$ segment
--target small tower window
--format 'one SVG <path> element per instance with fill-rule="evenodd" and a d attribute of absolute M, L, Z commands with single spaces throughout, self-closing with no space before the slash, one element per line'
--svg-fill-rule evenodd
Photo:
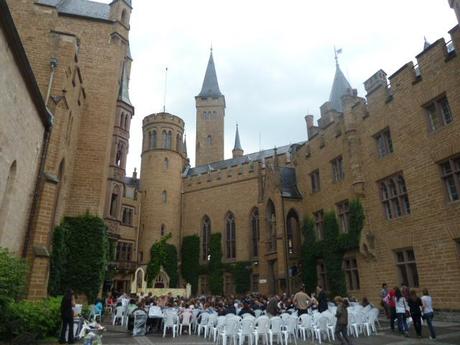
<path fill-rule="evenodd" d="M 128 130 L 128 116 L 129 118 L 128 114 L 125 115 L 124 124 L 124 129 Z"/>
<path fill-rule="evenodd" d="M 182 137 L 180 133 L 179 132 L 176 136 L 176 151 L 181 152 L 182 150 Z"/>
<path fill-rule="evenodd" d="M 127 11 L 124 9 L 121 14 L 121 22 L 126 25 L 127 23 Z"/>
<path fill-rule="evenodd" d="M 163 148 L 167 148 L 167 142 L 168 138 L 167 133 L 164 129 L 162 132 Z"/>
<path fill-rule="evenodd" d="M 166 148 L 168 149 L 172 149 L 172 133 L 170 130 L 167 135 L 167 146 Z"/>
<path fill-rule="evenodd" d="M 156 148 L 157 146 L 157 134 L 156 130 L 153 130 L 150 134 L 150 143 L 149 148 Z"/>
<path fill-rule="evenodd" d="M 212 136 L 210 135 L 208 135 L 207 140 L 208 145 L 212 145 Z"/>
<path fill-rule="evenodd" d="M 162 193 L 162 200 L 165 205 L 167 202 L 167 193 L 168 192 L 164 191 Z"/>
<path fill-rule="evenodd" d="M 122 143 L 118 143 L 117 149 L 116 158 L 115 162 L 116 166 L 121 167 L 123 156 L 123 154 L 124 148 Z"/>
<path fill-rule="evenodd" d="M 120 127 L 123 127 L 124 119 L 124 113 L 121 113 L 120 118 Z"/>
<path fill-rule="evenodd" d="M 164 161 L 164 168 L 166 171 L 169 167 L 169 162 L 168 158 L 165 158 Z"/>

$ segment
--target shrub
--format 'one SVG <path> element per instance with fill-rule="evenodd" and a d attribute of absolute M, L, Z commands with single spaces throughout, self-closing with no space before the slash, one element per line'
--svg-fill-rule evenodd
<path fill-rule="evenodd" d="M 0 248 L 0 308 L 1 308 L 11 301 L 17 300 L 22 297 L 25 293 L 27 270 L 27 266 L 24 260 L 15 256 L 7 251 L 6 249 Z"/>

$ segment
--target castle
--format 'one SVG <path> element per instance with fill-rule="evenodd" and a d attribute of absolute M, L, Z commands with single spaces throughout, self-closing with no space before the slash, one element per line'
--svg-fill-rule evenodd
<path fill-rule="evenodd" d="M 268 294 L 295 290 L 300 284 L 302 229 L 307 218 L 313 219 L 316 241 L 324 239 L 324 221 L 328 211 L 335 211 L 341 233 L 348 233 L 350 226 L 350 204 L 356 197 L 360 199 L 366 215 L 357 248 L 345 252 L 342 265 L 349 294 L 359 298 L 366 296 L 376 304 L 382 281 L 394 286 L 403 283 L 417 289 L 428 287 L 438 309 L 460 310 L 457 287 L 460 282 L 460 146 L 459 135 L 460 93 L 459 63 L 460 31 L 458 24 L 450 31 L 451 41 L 440 39 L 425 48 L 416 58 L 418 64 L 408 63 L 388 77 L 381 69 L 365 82 L 366 98 L 359 97 L 337 65 L 329 100 L 320 109 L 321 116 L 315 126 L 313 115 L 306 115 L 306 141 L 245 155 L 237 127 L 232 159 L 224 159 L 225 96 L 219 86 L 212 51 L 209 59 L 202 88 L 196 97 L 196 167 L 190 166 L 185 139 L 185 123 L 180 117 L 166 113 L 151 114 L 144 118 L 140 177 L 127 177 L 125 171 L 130 121 L 135 111 L 129 99 L 128 87 L 131 61 L 128 38 L 131 3 L 126 0 L 115 0 L 109 4 L 97 4 L 82 0 L 23 0 L 8 2 L 44 100 L 54 119 L 53 129 L 44 121 L 37 133 L 49 133 L 43 167 L 36 161 L 27 160 L 40 173 L 36 187 L 32 181 L 20 186 L 10 187 L 17 160 L 12 157 L 3 166 L 0 192 L 6 195 L 15 188 L 31 206 L 29 222 L 0 213 L 0 223 L 5 220 L 23 232 L 2 231 L 0 244 L 22 252 L 33 265 L 29 287 L 30 297 L 45 296 L 50 233 L 65 215 L 77 215 L 87 211 L 104 217 L 116 246 L 114 289 L 122 290 L 145 287 L 145 266 L 149 263 L 152 244 L 167 234 L 179 253 L 184 238 L 191 235 L 200 236 L 200 264 L 206 264 L 209 259 L 210 234 L 222 233 L 223 263 L 250 262 L 251 290 Z M 328 289 L 328 269 L 325 258 L 317 257 L 316 272 L 318 282 Z M 224 274 L 224 294 L 234 293 L 234 276 L 228 272 Z M 200 274 L 198 292 L 209 292 L 208 274 Z M 30 144 L 24 142 L 6 152 L 30 151 Z M 460 13 L 459 1 L 449 0 L 451 7 Z M 41 197 L 35 199 L 25 197 L 36 193 Z M 31 115 L 18 112 L 18 118 Z"/>

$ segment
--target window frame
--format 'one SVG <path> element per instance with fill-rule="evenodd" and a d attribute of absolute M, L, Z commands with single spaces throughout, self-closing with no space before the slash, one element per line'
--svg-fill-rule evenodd
<path fill-rule="evenodd" d="M 209 247 L 212 227 L 210 218 L 207 215 L 202 218 L 201 229 L 201 260 L 205 262 L 209 261 L 210 249 Z"/>
<path fill-rule="evenodd" d="M 420 285 L 420 281 L 419 277 L 415 252 L 413 247 L 408 247 L 404 248 L 396 249 L 395 248 L 394 253 L 398 277 L 401 283 L 405 283 L 408 287 L 413 288 L 418 288 Z M 408 255 L 411 251 L 412 255 Z M 401 256 L 403 260 L 400 261 Z M 413 274 L 408 274 L 411 272 Z"/>
<path fill-rule="evenodd" d="M 458 154 L 440 162 L 439 161 L 439 166 L 441 178 L 444 187 L 443 188 L 445 192 L 448 202 L 451 203 L 460 202 L 460 154 Z M 450 172 L 445 171 L 444 167 L 448 163 Z M 456 198 L 454 198 L 453 193 L 451 189 L 455 189 Z M 451 183 L 447 183 L 449 179 Z"/>
<path fill-rule="evenodd" d="M 428 128 L 429 132 L 433 133 L 450 124 L 454 121 L 454 116 L 449 102 L 446 94 L 444 93 L 428 102 L 423 106 L 426 116 Z M 447 107 L 448 112 L 446 115 L 446 108 Z"/>
<path fill-rule="evenodd" d="M 342 268 L 345 274 L 347 287 L 347 290 L 352 291 L 360 290 L 360 283 L 359 270 L 357 260 L 355 256 L 346 256 L 343 260 L 343 266 Z"/>
<path fill-rule="evenodd" d="M 315 223 L 315 236 L 317 241 L 321 241 L 324 240 L 325 236 L 324 231 L 324 211 L 325 210 L 321 209 L 313 213 L 313 215 Z"/>
<path fill-rule="evenodd" d="M 250 217 L 251 235 L 251 255 L 254 259 L 255 258 L 259 257 L 259 253 L 260 231 L 260 217 L 258 208 L 254 208 L 251 213 Z"/>
<path fill-rule="evenodd" d="M 377 152 L 380 159 L 390 155 L 394 152 L 394 147 L 391 135 L 391 132 L 389 127 L 387 127 L 377 133 L 373 136 L 377 146 Z"/>
<path fill-rule="evenodd" d="M 345 177 L 345 173 L 343 163 L 343 156 L 339 155 L 332 160 L 330 161 L 332 169 L 332 177 L 333 183 L 337 183 L 343 181 Z"/>
<path fill-rule="evenodd" d="M 235 217 L 233 213 L 229 212 L 226 217 L 225 220 L 225 249 L 226 247 L 225 254 L 225 258 L 228 260 L 235 260 L 236 258 L 236 222 Z"/>
<path fill-rule="evenodd" d="M 404 176 L 401 171 L 377 181 L 380 195 L 380 199 L 383 207 L 385 218 L 389 220 L 397 219 L 411 214 L 411 210 L 407 187 Z"/>
<path fill-rule="evenodd" d="M 309 176 L 310 176 L 311 190 L 312 193 L 316 193 L 320 191 L 321 189 L 320 173 L 319 169 L 316 169 L 310 173 Z"/>
<path fill-rule="evenodd" d="M 336 203 L 337 215 L 339 225 L 339 229 L 341 233 L 347 233 L 349 232 L 350 222 L 350 204 L 348 199 L 347 199 L 340 202 Z"/>
<path fill-rule="evenodd" d="M 127 205 L 122 205 L 122 225 L 133 226 L 134 214 L 135 214 L 134 209 L 134 207 Z M 125 221 L 125 211 L 129 211 L 128 216 L 128 222 Z"/>
<path fill-rule="evenodd" d="M 320 285 L 324 291 L 328 291 L 329 289 L 328 279 L 327 270 L 325 263 L 323 259 L 319 259 L 316 261 L 316 265 L 317 279 L 318 285 Z"/>

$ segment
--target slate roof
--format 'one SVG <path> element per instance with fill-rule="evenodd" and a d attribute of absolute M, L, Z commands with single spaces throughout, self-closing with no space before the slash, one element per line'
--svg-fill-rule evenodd
<path fill-rule="evenodd" d="M 218 83 L 217 78 L 213 57 L 212 51 L 211 51 L 203 83 L 201 91 L 197 97 L 218 97 L 223 95 L 220 91 Z"/>
<path fill-rule="evenodd" d="M 104 20 L 110 20 L 110 5 L 108 4 L 95 2 L 87 0 L 38 0 L 37 3 L 43 5 L 55 7 L 59 13 L 70 15 L 80 16 Z"/>
<path fill-rule="evenodd" d="M 339 112 L 343 112 L 342 102 L 341 100 L 342 96 L 352 94 L 352 88 L 348 81 L 341 70 L 339 65 L 337 62 L 336 67 L 336 71 L 331 91 L 329 100 L 332 104 L 332 108 Z"/>
<path fill-rule="evenodd" d="M 129 186 L 134 187 L 138 190 L 140 185 L 140 179 L 138 178 L 129 177 L 125 176 L 124 179 L 124 183 Z"/>
<path fill-rule="evenodd" d="M 295 168 L 289 167 L 283 167 L 280 169 L 281 183 L 281 193 L 282 197 L 298 199 L 302 198 L 301 194 L 297 187 L 296 172 Z"/>
<path fill-rule="evenodd" d="M 269 149 L 257 152 L 248 154 L 243 156 L 215 162 L 209 164 L 198 166 L 193 168 L 189 168 L 183 175 L 187 177 L 196 176 L 207 173 L 211 171 L 219 170 L 240 165 L 246 163 L 254 162 L 258 162 L 263 160 L 274 155 L 274 149 Z M 277 155 L 281 155 L 290 152 L 297 151 L 299 147 L 306 142 L 299 142 L 299 143 L 287 145 L 277 148 Z"/>

